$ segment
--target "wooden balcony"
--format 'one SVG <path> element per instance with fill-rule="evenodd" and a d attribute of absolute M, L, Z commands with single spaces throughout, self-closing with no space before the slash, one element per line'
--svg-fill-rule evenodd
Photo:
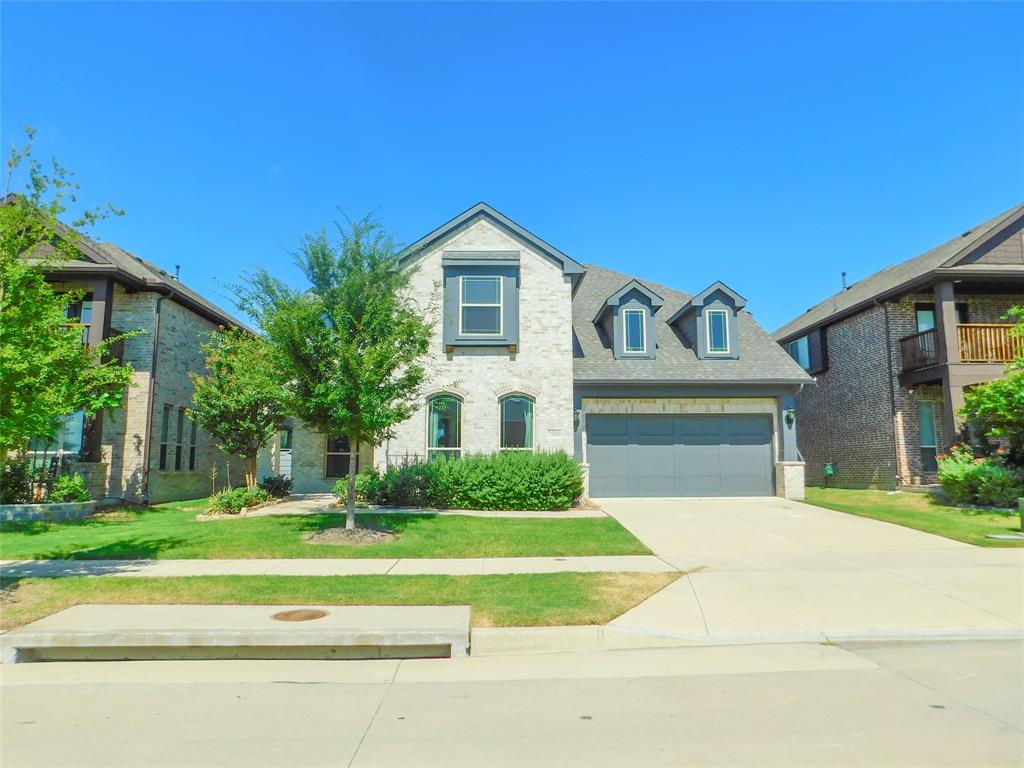
<path fill-rule="evenodd" d="M 1014 324 L 958 324 L 957 329 L 960 363 L 1009 363 L 1024 352 L 1024 340 L 1011 335 Z M 937 329 L 932 329 L 900 339 L 903 371 L 910 371 L 950 362 L 943 359 L 939 346 Z"/>
<path fill-rule="evenodd" d="M 968 363 L 1009 363 L 1024 352 L 1024 340 L 1011 334 L 1014 324 L 962 324 L 957 326 L 957 331 L 961 361 Z"/>

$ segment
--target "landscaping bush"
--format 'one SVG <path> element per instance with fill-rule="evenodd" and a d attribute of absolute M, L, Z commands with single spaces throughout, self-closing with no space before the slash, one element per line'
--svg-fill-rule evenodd
<path fill-rule="evenodd" d="M 31 501 L 31 490 L 32 472 L 28 462 L 21 460 L 12 460 L 7 462 L 0 474 L 0 503 L 10 504 L 25 503 Z"/>
<path fill-rule="evenodd" d="M 53 483 L 48 496 L 48 501 L 52 503 L 83 502 L 91 500 L 86 484 L 86 480 L 81 474 L 61 474 Z"/>
<path fill-rule="evenodd" d="M 259 487 L 267 491 L 273 498 L 285 498 L 290 494 L 293 486 L 293 480 L 283 475 L 277 475 L 275 476 L 267 476 L 260 482 Z"/>
<path fill-rule="evenodd" d="M 973 504 L 1011 508 L 1017 506 L 1017 499 L 1024 496 L 1024 473 L 1007 465 L 999 455 L 983 458 L 975 458 L 969 446 L 956 446 L 948 454 L 939 458 L 939 481 L 950 500 L 959 504 Z"/>
<path fill-rule="evenodd" d="M 272 497 L 268 491 L 258 486 L 253 488 L 241 487 L 224 490 L 209 497 L 208 512 L 222 514 L 237 514 L 244 508 L 250 508 L 269 501 Z"/>
<path fill-rule="evenodd" d="M 512 510 L 532 509 L 545 510 L 568 509 L 583 492 L 582 473 L 579 463 L 564 453 L 534 453 L 522 451 L 449 460 L 443 459 L 428 463 L 405 463 L 388 468 L 382 475 L 377 469 L 365 470 L 357 478 L 357 494 L 370 503 L 395 506 L 430 506 L 461 509 Z M 344 493 L 344 487 L 335 488 L 336 495 Z"/>

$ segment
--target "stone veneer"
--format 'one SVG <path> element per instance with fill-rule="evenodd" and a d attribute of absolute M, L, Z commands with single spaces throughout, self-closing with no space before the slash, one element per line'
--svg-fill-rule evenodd
<path fill-rule="evenodd" d="M 410 287 L 412 297 L 430 318 L 433 326 L 421 407 L 411 418 L 396 427 L 394 437 L 375 450 L 374 459 L 378 467 L 406 459 L 425 459 L 427 435 L 426 398 L 444 392 L 462 397 L 462 454 L 491 453 L 499 449 L 499 397 L 515 392 L 535 398 L 535 444 L 537 449 L 573 451 L 573 398 L 571 286 L 561 267 L 485 220 L 476 220 L 453 233 L 449 238 L 418 259 Z M 514 354 L 503 347 L 457 347 L 450 354 L 443 349 L 441 308 L 442 254 L 444 250 L 513 251 L 520 252 L 519 345 Z"/>

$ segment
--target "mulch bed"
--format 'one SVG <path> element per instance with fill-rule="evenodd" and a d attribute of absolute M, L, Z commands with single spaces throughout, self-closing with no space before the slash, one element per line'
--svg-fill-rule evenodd
<path fill-rule="evenodd" d="M 358 546 L 388 543 L 396 539 L 396 534 L 388 529 L 375 526 L 364 526 L 349 530 L 342 527 L 331 527 L 306 535 L 305 542 L 312 544 Z"/>

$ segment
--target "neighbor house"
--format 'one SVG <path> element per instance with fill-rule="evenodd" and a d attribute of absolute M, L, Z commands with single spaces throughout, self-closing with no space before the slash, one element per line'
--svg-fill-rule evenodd
<path fill-rule="evenodd" d="M 225 485 L 227 457 L 218 452 L 211 437 L 189 420 L 186 410 L 192 406 L 193 384 L 188 374 L 206 370 L 201 346 L 218 327 L 239 326 L 240 322 L 183 284 L 175 275 L 111 243 L 100 243 L 79 234 L 75 240 L 77 258 L 61 262 L 46 275 L 56 291 L 84 291 L 83 299 L 68 306 L 69 320 L 82 326 L 83 343 L 95 346 L 105 339 L 124 333 L 139 332 L 118 344 L 113 355 L 134 367 L 133 377 L 120 408 L 88 418 L 80 411 L 66 416 L 52 440 L 34 440 L 30 446 L 33 458 L 50 463 L 59 456 L 68 461 L 70 469 L 85 476 L 93 498 L 151 503 L 209 495 L 211 488 L 211 467 L 218 469 L 218 487 Z M 242 459 L 235 459 L 232 476 L 237 481 L 243 474 Z"/>
<path fill-rule="evenodd" d="M 580 263 L 481 202 L 403 250 L 400 263 L 414 269 L 411 296 L 434 321 L 421 408 L 379 447 L 364 447 L 358 462 L 377 466 L 501 451 L 565 451 L 585 464 L 590 496 L 710 496 L 775 495 L 802 498 L 804 470 L 796 449 L 795 396 L 811 379 L 771 338 L 747 311 L 744 297 L 720 282 L 692 295 L 600 267 Z M 261 459 L 261 474 L 289 473 L 297 491 L 325 491 L 348 471 L 349 447 L 343 437 L 317 434 L 296 423 L 289 425 Z"/>
<path fill-rule="evenodd" d="M 774 337 L 817 382 L 797 395 L 801 451 L 806 461 L 809 481 L 846 485 L 888 487 L 935 482 L 938 454 L 965 435 L 959 414 L 966 388 L 1003 376 L 1006 363 L 1021 351 L 1021 342 L 1010 335 L 1009 308 L 1024 304 L 1024 205 L 1019 205 L 911 260 L 883 269 L 819 303 L 775 332 Z"/>

